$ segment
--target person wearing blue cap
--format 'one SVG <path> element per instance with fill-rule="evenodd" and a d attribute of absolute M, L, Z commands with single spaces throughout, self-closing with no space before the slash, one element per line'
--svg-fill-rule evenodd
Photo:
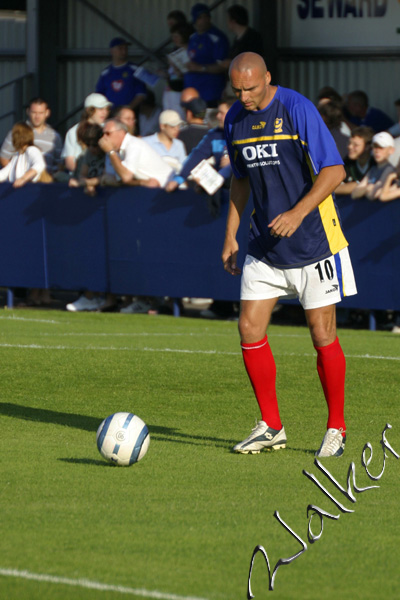
<path fill-rule="evenodd" d="M 195 33 L 189 38 L 188 51 L 190 61 L 187 65 L 188 71 L 184 76 L 184 86 L 196 88 L 209 107 L 216 107 L 223 93 L 226 83 L 225 67 L 220 63 L 229 56 L 229 44 L 227 36 L 220 30 L 212 24 L 209 6 L 202 3 L 197 3 L 192 7 L 191 12 Z"/>
<path fill-rule="evenodd" d="M 137 66 L 128 61 L 128 47 L 131 43 L 120 37 L 116 37 L 111 40 L 109 45 L 112 62 L 101 74 L 96 86 L 96 92 L 103 94 L 115 107 L 123 105 L 128 105 L 134 110 L 142 101 L 146 97 L 147 91 L 145 84 L 136 77 L 135 73 Z"/>

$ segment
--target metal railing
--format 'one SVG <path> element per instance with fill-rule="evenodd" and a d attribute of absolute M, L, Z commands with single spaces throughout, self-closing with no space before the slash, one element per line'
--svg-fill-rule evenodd
<path fill-rule="evenodd" d="M 8 117 L 13 116 L 13 123 L 24 118 L 24 109 L 26 108 L 28 101 L 31 96 L 33 79 L 33 73 L 26 73 L 1 85 L 0 86 L 0 92 L 8 87 L 13 86 L 12 101 L 12 109 L 0 115 L 0 120 Z"/>

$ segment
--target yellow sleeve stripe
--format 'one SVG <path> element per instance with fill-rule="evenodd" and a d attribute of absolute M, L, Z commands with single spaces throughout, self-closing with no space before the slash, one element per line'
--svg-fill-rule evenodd
<path fill-rule="evenodd" d="M 349 245 L 343 233 L 335 206 L 333 200 L 332 195 L 329 195 L 325 200 L 320 203 L 318 207 L 323 227 L 325 231 L 329 245 L 332 254 L 336 254 L 345 247 Z"/>
<path fill-rule="evenodd" d="M 280 140 L 295 140 L 299 139 L 299 138 L 298 134 L 294 135 L 280 135 L 264 136 L 244 139 L 242 140 L 235 140 L 231 143 L 234 145 L 238 145 L 259 142 L 263 141 Z"/>

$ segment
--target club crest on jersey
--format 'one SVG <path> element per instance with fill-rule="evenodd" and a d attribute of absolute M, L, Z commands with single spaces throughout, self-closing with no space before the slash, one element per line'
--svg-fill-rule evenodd
<path fill-rule="evenodd" d="M 111 88 L 112 86 L 113 91 L 118 92 L 121 90 L 124 84 L 122 80 L 116 80 L 111 83 Z"/>
<path fill-rule="evenodd" d="M 260 121 L 258 125 L 253 125 L 252 128 L 254 130 L 259 130 L 264 128 L 266 124 L 266 122 L 262 121 Z"/>
<path fill-rule="evenodd" d="M 274 134 L 277 134 L 282 133 L 283 129 L 282 130 L 283 123 L 283 119 L 281 118 L 276 118 L 274 122 Z"/>

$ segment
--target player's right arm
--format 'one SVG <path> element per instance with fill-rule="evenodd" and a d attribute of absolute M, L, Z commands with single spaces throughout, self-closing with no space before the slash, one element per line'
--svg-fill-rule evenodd
<path fill-rule="evenodd" d="M 242 272 L 237 266 L 237 258 L 239 247 L 236 238 L 237 233 L 240 223 L 241 217 L 246 206 L 250 192 L 250 186 L 248 177 L 238 179 L 233 175 L 231 183 L 229 208 L 226 227 L 225 239 L 221 258 L 226 271 L 233 275 L 238 275 Z"/>

